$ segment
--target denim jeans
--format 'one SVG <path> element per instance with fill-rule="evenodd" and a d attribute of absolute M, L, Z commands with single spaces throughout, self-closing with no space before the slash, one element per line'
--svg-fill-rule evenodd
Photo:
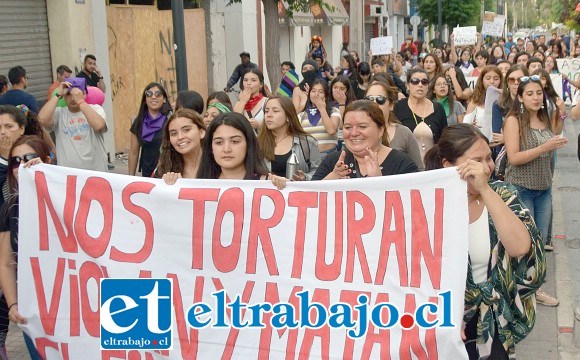
<path fill-rule="evenodd" d="M 525 205 L 529 210 L 535 221 L 536 225 L 542 236 L 542 241 L 544 245 L 548 238 L 548 233 L 552 216 L 551 217 L 552 209 L 552 201 L 551 188 L 544 190 L 533 190 L 520 186 L 514 185 L 517 189 L 520 197 Z"/>

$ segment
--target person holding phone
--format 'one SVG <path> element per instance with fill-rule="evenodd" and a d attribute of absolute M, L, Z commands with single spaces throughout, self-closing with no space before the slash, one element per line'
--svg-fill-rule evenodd
<path fill-rule="evenodd" d="M 97 61 L 95 56 L 91 54 L 87 54 L 84 59 L 83 63 L 83 67 L 81 71 L 76 76 L 86 79 L 87 86 L 93 86 L 97 87 L 104 93 L 106 92 L 106 88 L 103 76 L 96 62 Z"/>

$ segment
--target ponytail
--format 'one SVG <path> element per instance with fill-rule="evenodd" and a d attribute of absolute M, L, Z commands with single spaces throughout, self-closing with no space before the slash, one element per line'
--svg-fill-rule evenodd
<path fill-rule="evenodd" d="M 433 170 L 438 169 L 443 167 L 443 157 L 441 156 L 441 152 L 439 147 L 436 143 L 425 155 L 424 160 L 425 170 Z"/>

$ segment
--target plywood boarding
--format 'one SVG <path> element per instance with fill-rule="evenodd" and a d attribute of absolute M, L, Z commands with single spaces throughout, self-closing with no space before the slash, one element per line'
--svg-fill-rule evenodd
<path fill-rule="evenodd" d="M 158 82 L 165 86 L 170 98 L 170 102 L 174 101 L 177 93 L 175 66 L 175 53 L 173 47 L 173 28 L 171 11 L 159 11 L 153 7 L 108 6 L 107 17 L 109 32 L 109 48 L 111 75 L 111 90 L 115 120 L 115 145 L 117 153 L 129 149 L 131 122 L 138 112 L 144 87 L 151 82 Z M 207 74 L 204 13 L 201 9 L 184 10 L 185 32 L 187 53 L 189 89 L 197 91 L 207 98 Z"/>

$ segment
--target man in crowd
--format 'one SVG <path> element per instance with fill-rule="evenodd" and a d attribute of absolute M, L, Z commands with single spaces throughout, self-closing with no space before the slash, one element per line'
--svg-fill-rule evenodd
<path fill-rule="evenodd" d="M 509 54 L 510 51 L 512 46 L 514 45 L 513 38 L 513 34 L 510 32 L 508 32 L 507 35 L 507 40 L 505 43 L 505 50 L 506 54 Z"/>
<path fill-rule="evenodd" d="M 239 85 L 241 90 L 244 75 L 252 68 L 258 68 L 258 66 L 250 61 L 250 55 L 247 51 L 243 51 L 240 55 L 241 63 L 237 65 L 232 74 L 224 90 L 224 91 L 228 92 L 239 80 Z"/>
<path fill-rule="evenodd" d="M 38 116 L 39 121 L 47 130 L 55 132 L 56 142 L 56 149 L 58 156 L 58 164 L 63 166 L 98 171 L 108 171 L 106 152 L 104 142 L 103 133 L 107 131 L 106 115 L 104 109 L 98 105 L 90 105 L 85 102 L 86 91 L 63 80 L 59 86 L 57 92 L 42 108 Z M 65 98 L 66 107 L 57 108 L 57 103 L 60 98 Z"/>
<path fill-rule="evenodd" d="M 545 35 L 539 35 L 537 39 L 537 46 L 544 45 L 545 45 L 546 40 Z"/>
<path fill-rule="evenodd" d="M 16 106 L 22 104 L 26 105 L 31 110 L 37 114 L 39 110 L 39 106 L 37 100 L 30 94 L 23 90 L 27 88 L 28 82 L 28 78 L 26 74 L 26 70 L 21 66 L 15 66 L 8 71 L 8 78 L 13 87 L 0 97 L 0 105 L 12 105 Z"/>
<path fill-rule="evenodd" d="M 83 67 L 81 71 L 77 75 L 77 77 L 85 78 L 87 82 L 87 86 L 93 86 L 97 87 L 104 93 L 106 92 L 106 88 L 104 80 L 100 70 L 96 62 L 96 57 L 91 54 L 87 54 L 84 59 L 83 63 Z"/>
<path fill-rule="evenodd" d="M 70 78 L 72 74 L 72 70 L 66 65 L 61 65 L 56 68 L 56 80 L 50 87 L 49 86 L 47 99 L 50 99 L 53 95 L 54 90 L 57 89 L 61 82 L 63 82 L 65 78 Z"/>

